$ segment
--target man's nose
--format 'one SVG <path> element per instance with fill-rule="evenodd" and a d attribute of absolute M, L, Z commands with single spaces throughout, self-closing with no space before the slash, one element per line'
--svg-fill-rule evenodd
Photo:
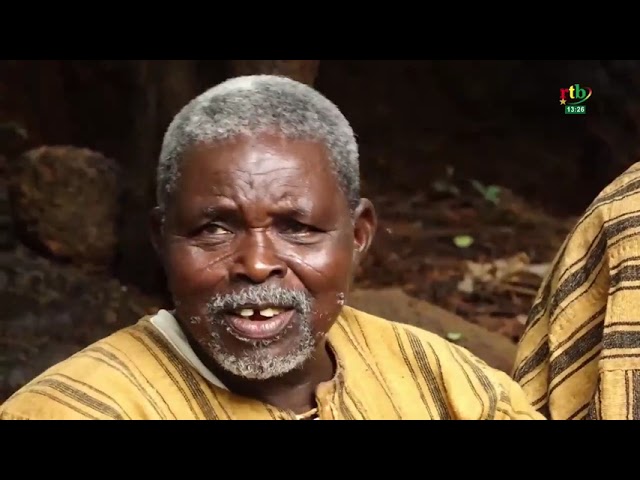
<path fill-rule="evenodd" d="M 239 281 L 237 280 L 253 283 L 262 283 L 273 277 L 278 277 L 283 278 L 287 272 L 287 268 L 286 264 L 277 254 L 272 241 L 266 233 L 262 232 L 249 232 L 243 236 L 239 243 L 234 262 L 230 272 L 232 280 Z"/>

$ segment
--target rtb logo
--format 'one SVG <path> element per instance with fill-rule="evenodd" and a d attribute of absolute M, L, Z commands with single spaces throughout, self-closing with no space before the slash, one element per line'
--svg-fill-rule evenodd
<path fill-rule="evenodd" d="M 585 87 L 575 83 L 568 88 L 560 88 L 560 104 L 564 106 L 565 114 L 586 114 L 586 106 L 583 104 L 592 96 L 593 90 L 589 87 Z"/>

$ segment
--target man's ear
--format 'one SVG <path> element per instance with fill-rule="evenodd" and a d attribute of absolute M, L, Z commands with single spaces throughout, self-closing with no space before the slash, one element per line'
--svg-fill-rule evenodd
<path fill-rule="evenodd" d="M 163 226 L 164 219 L 163 217 L 163 213 L 159 207 L 155 207 L 151 210 L 150 215 L 149 222 L 151 242 L 158 256 L 162 257 L 162 248 Z"/>
<path fill-rule="evenodd" d="M 377 227 L 377 215 L 374 207 L 371 201 L 363 197 L 354 213 L 354 257 L 356 264 L 360 263 L 369 249 L 373 241 Z"/>

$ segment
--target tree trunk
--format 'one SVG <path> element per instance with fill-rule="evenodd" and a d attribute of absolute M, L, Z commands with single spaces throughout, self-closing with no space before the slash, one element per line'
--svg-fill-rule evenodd
<path fill-rule="evenodd" d="M 267 74 L 282 75 L 312 86 L 316 79 L 319 68 L 319 60 L 231 60 L 230 65 L 230 72 L 232 76 L 260 74 Z"/>

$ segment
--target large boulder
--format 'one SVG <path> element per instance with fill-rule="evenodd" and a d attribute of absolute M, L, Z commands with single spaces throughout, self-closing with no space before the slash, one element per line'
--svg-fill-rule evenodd
<path fill-rule="evenodd" d="M 92 150 L 68 146 L 45 146 L 28 151 L 18 158 L 9 162 L 10 195 L 17 234 L 24 243 L 51 257 L 94 269 L 104 269 L 110 266 L 116 255 L 118 214 L 120 194 L 118 167 L 116 162 Z"/>

